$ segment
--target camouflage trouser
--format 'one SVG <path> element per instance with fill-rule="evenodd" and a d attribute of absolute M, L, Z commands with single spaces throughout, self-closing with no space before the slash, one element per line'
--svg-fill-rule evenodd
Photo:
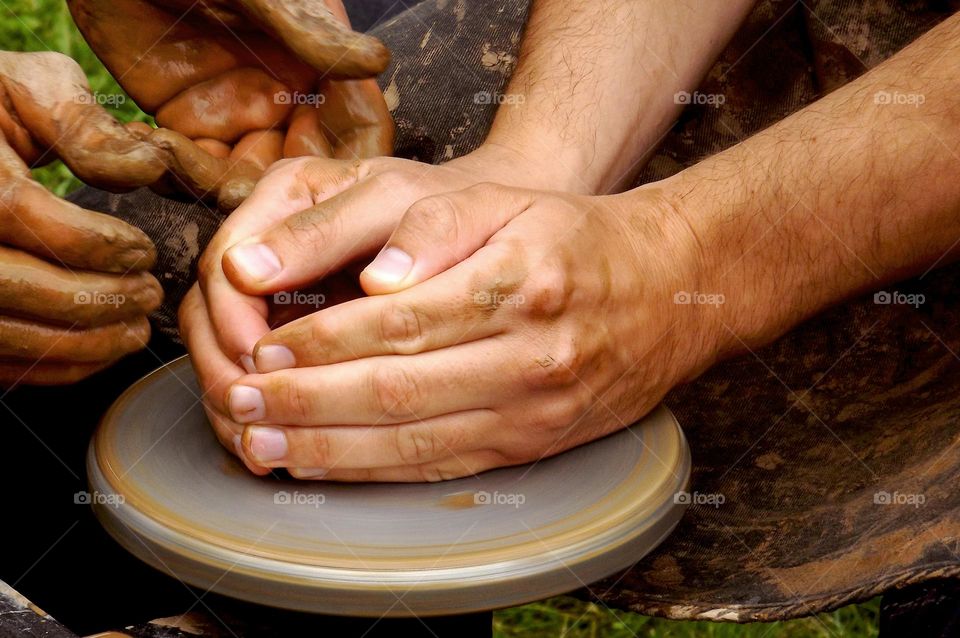
<path fill-rule="evenodd" d="M 584 591 L 611 605 L 677 618 L 770 619 L 806 614 L 870 596 L 891 587 L 960 572 L 960 447 L 960 338 L 955 267 L 898 285 L 897 290 L 925 295 L 924 306 L 876 305 L 870 296 L 826 312 L 765 349 L 718 366 L 667 399 L 690 438 L 695 466 L 693 490 L 725 495 L 725 504 L 719 508 L 692 507 L 674 534 L 661 547 L 630 570 Z M 955 0 L 762 0 L 698 90 L 721 99 L 692 101 L 638 179 L 639 184 L 666 177 L 786 116 L 886 59 L 960 6 Z M 476 95 L 498 93 L 511 75 L 524 23 L 527 3 L 507 0 L 428 0 L 373 29 L 392 48 L 395 60 L 381 79 L 398 126 L 397 155 L 435 163 L 467 153 L 481 142 L 493 117 L 493 106 Z M 162 333 L 175 336 L 174 309 L 191 281 L 198 254 L 222 220 L 203 205 L 164 200 L 144 191 L 118 197 L 85 189 L 74 200 L 130 220 L 153 236 L 160 250 L 158 273 L 169 299 L 155 320 Z M 923 508 L 884 506 L 883 495 L 924 495 Z"/>

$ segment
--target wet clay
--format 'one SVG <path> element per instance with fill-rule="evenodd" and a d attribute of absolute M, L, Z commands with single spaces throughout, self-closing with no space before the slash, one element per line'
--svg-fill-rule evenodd
<path fill-rule="evenodd" d="M 158 146 L 160 159 L 174 176 L 152 183 L 157 191 L 186 190 L 199 197 L 216 198 L 222 210 L 231 210 L 244 200 L 265 168 L 281 158 L 311 155 L 353 159 L 392 154 L 394 126 L 376 83 L 371 78 L 386 68 L 390 52 L 376 38 L 353 32 L 339 2 L 332 7 L 302 0 L 223 0 L 198 4 L 182 0 L 126 1 L 71 0 L 68 4 L 78 27 L 105 65 L 144 110 L 155 114 L 158 125 L 180 134 L 156 133 L 137 127 L 137 141 Z M 234 34 L 243 31 L 243 43 Z"/>
<path fill-rule="evenodd" d="M 57 53 L 0 53 L 0 386 L 7 387 L 15 383 L 56 384 L 75 382 L 144 347 L 151 332 L 145 316 L 159 306 L 163 294 L 157 281 L 147 272 L 157 257 L 151 240 L 140 230 L 106 214 L 88 211 L 55 196 L 33 180 L 27 164 L 62 157 L 79 176 L 102 187 L 121 189 L 149 184 L 167 170 L 154 146 L 139 140 L 92 102 L 85 78 L 74 61 Z"/>
<path fill-rule="evenodd" d="M 123 126 L 96 104 L 86 79 L 78 64 L 67 56 L 52 52 L 30 53 L 0 52 L 0 82 L 12 111 L 7 114 L 8 118 L 17 122 L 24 138 L 30 138 L 34 146 L 51 150 L 54 154 L 47 159 L 61 158 L 79 178 L 92 185 L 110 190 L 128 190 L 153 183 L 167 170 L 159 154 L 149 145 L 136 138 Z M 21 140 L 17 146 L 25 146 Z"/>
<path fill-rule="evenodd" d="M 466 509 L 478 506 L 476 492 L 468 491 L 470 492 L 462 492 L 446 495 L 439 500 L 439 506 L 450 509 Z"/>
<path fill-rule="evenodd" d="M 146 137 L 155 147 L 165 152 L 168 166 L 178 179 L 178 183 L 198 197 L 205 198 L 209 195 L 214 196 L 221 208 L 228 211 L 237 207 L 252 191 L 264 169 L 253 162 L 242 159 L 219 158 L 211 154 L 185 136 L 170 129 L 154 129 Z"/>

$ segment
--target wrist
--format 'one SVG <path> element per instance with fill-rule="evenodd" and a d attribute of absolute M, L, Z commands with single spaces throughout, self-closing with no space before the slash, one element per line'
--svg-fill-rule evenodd
<path fill-rule="evenodd" d="M 712 263 L 708 258 L 690 220 L 692 214 L 685 201 L 660 182 L 640 187 L 624 193 L 605 197 L 624 222 L 618 232 L 628 243 L 632 249 L 624 261 L 635 264 L 639 280 L 630 285 L 639 290 L 650 289 L 637 313 L 661 318 L 657 323 L 662 327 L 665 350 L 671 352 L 664 366 L 670 372 L 670 386 L 694 379 L 728 352 L 729 334 L 724 327 L 723 307 L 727 298 L 713 284 Z"/>
<path fill-rule="evenodd" d="M 684 172 L 658 183 L 675 218 L 672 231 L 680 238 L 672 242 L 672 248 L 686 267 L 679 269 L 687 281 L 686 296 L 675 300 L 681 314 L 705 336 L 713 356 L 708 365 L 727 357 L 765 345 L 780 335 L 798 317 L 797 297 L 789 293 L 796 274 L 784 254 L 774 247 L 780 245 L 774 236 L 763 237 L 764 232 L 746 221 L 754 218 L 758 209 L 778 207 L 774 201 L 763 201 L 763 195 L 728 174 L 723 180 L 703 179 L 703 175 Z"/>
<path fill-rule="evenodd" d="M 585 181 L 583 177 L 562 161 L 557 161 L 548 154 L 539 152 L 528 146 L 511 142 L 489 140 L 472 152 L 445 164 L 482 176 L 482 180 L 520 188 L 538 190 L 585 194 L 595 194 L 595 186 Z"/>

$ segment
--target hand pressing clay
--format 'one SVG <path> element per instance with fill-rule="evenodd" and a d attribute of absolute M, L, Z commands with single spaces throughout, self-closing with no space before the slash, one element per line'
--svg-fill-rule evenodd
<path fill-rule="evenodd" d="M 280 158 L 308 155 L 353 159 L 391 154 L 393 142 L 393 121 L 373 77 L 386 68 L 390 53 L 377 39 L 351 31 L 340 0 L 220 0 L 198 4 L 184 0 L 71 0 L 67 3 L 81 32 L 117 80 L 142 109 L 154 115 L 159 126 L 170 131 L 156 131 L 143 124 L 130 127 L 135 134 L 168 154 L 165 160 L 175 175 L 174 185 L 200 198 L 213 197 L 225 211 L 233 208 L 247 196 L 263 171 Z"/>
<path fill-rule="evenodd" d="M 135 188 L 155 182 L 166 170 L 162 155 L 153 146 L 138 139 L 95 104 L 82 72 L 73 60 L 56 53 L 0 53 L 0 385 L 8 386 L 18 383 L 52 384 L 73 382 L 106 367 L 124 355 L 143 347 L 151 334 L 146 315 L 159 305 L 162 295 L 158 282 L 147 272 L 155 260 L 155 249 L 145 233 L 111 216 L 86 210 L 54 196 L 33 180 L 26 162 L 35 165 L 60 157 L 82 180 L 112 190 Z"/>

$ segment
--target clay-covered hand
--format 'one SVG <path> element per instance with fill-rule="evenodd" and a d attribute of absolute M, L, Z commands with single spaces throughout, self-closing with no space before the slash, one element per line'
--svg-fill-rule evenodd
<path fill-rule="evenodd" d="M 158 282 L 147 272 L 155 260 L 155 249 L 145 233 L 109 215 L 89 211 L 54 196 L 32 179 L 28 166 L 60 158 L 86 182 L 116 191 L 151 184 L 166 170 L 155 149 L 132 135 L 94 102 L 81 69 L 73 60 L 56 53 L 0 53 L 0 385 L 9 386 L 18 383 L 52 384 L 73 382 L 110 365 L 120 357 L 145 346 L 151 332 L 146 316 L 160 304 L 162 293 Z"/>
<path fill-rule="evenodd" d="M 160 129 L 136 126 L 139 133 L 170 153 L 175 185 L 201 196 L 214 195 L 223 209 L 234 209 L 249 193 L 264 169 L 280 158 L 308 155 L 352 159 L 391 154 L 394 124 L 373 76 L 385 70 L 390 54 L 377 39 L 351 31 L 341 0 L 219 0 L 197 3 L 186 0 L 68 0 L 68 5 L 80 30 L 111 73 L 143 110 L 154 115 Z"/>

